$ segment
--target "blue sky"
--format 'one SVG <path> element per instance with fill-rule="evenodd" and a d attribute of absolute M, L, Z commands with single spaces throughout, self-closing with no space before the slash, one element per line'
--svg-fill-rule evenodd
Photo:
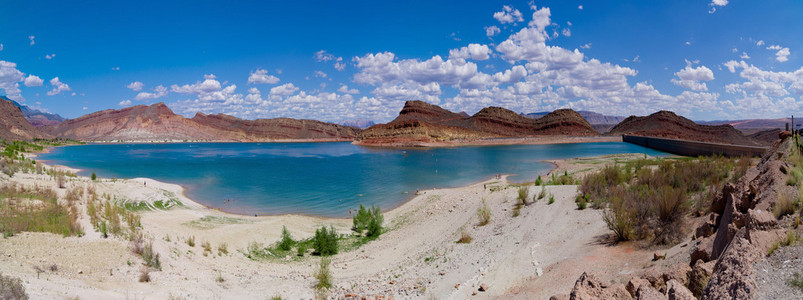
<path fill-rule="evenodd" d="M 423 100 L 456 111 L 473 113 L 486 106 L 501 106 L 523 113 L 568 108 L 618 115 L 645 115 L 665 108 L 696 120 L 781 117 L 801 110 L 803 102 L 803 34 L 803 1 L 745 1 L 741 0 L 685 1 L 429 1 L 386 4 L 379 1 L 335 3 L 331 1 L 274 1 L 223 3 L 216 1 L 138 3 L 134 2 L 1 1 L 0 27 L 0 93 L 25 104 L 72 118 L 99 110 L 165 101 L 175 112 L 191 117 L 195 112 L 224 113 L 247 119 L 281 117 L 308 118 L 334 122 L 360 118 L 384 122 L 394 118 L 406 100 Z"/>

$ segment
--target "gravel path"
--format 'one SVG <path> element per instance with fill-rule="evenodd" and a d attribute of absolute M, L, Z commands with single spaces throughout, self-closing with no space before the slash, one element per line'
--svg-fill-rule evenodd
<path fill-rule="evenodd" d="M 788 282 L 794 278 L 794 273 L 798 273 L 803 277 L 803 244 L 798 243 L 798 245 L 778 248 L 771 256 L 757 261 L 754 265 L 757 275 L 758 290 L 757 295 L 757 299 L 803 299 L 803 289 L 792 287 Z"/>

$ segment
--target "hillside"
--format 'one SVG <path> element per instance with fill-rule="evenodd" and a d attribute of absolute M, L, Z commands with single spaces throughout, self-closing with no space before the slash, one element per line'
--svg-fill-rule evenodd
<path fill-rule="evenodd" d="M 209 115 L 198 113 L 194 118 L 189 119 L 176 114 L 163 103 L 159 103 L 149 106 L 141 105 L 115 110 L 104 110 L 73 119 L 67 120 L 55 126 L 47 126 L 42 128 L 54 136 L 86 141 L 173 141 L 192 140 L 215 141 L 262 141 L 303 139 L 308 140 L 350 140 L 354 138 L 358 129 L 344 126 L 309 120 L 299 120 L 284 118 L 276 119 L 244 120 L 223 114 Z"/>
<path fill-rule="evenodd" d="M 357 138 L 358 144 L 377 145 L 413 145 L 421 143 L 440 142 L 445 142 L 457 140 L 471 140 L 493 138 L 545 136 L 549 135 L 593 136 L 598 135 L 591 126 L 577 113 L 569 109 L 555 111 L 537 119 L 527 118 L 507 109 L 499 107 L 487 107 L 472 116 L 467 117 L 463 114 L 451 112 L 436 105 L 420 101 L 408 101 L 394 120 L 386 124 L 381 124 L 370 127 L 362 132 Z"/>
<path fill-rule="evenodd" d="M 644 117 L 630 116 L 612 128 L 610 132 L 611 135 L 620 135 L 624 134 L 681 139 L 708 142 L 756 146 L 755 145 L 764 145 L 747 137 L 730 125 L 700 125 L 686 118 L 679 116 L 672 112 L 668 111 L 660 111 Z"/>
<path fill-rule="evenodd" d="M 24 116 L 20 108 L 11 101 L 4 98 L 0 100 L 0 138 L 11 140 L 28 140 L 36 138 L 52 138 L 49 134 L 43 132 L 33 126 Z"/>
<path fill-rule="evenodd" d="M 590 111 L 577 111 L 588 123 L 593 125 L 604 124 L 618 124 L 626 118 L 622 116 L 610 116 Z M 535 113 L 522 114 L 524 117 L 536 119 L 544 116 L 550 112 L 537 112 Z"/>

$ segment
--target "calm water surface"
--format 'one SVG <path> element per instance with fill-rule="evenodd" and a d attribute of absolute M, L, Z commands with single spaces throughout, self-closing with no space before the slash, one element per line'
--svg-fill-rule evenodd
<path fill-rule="evenodd" d="M 623 153 L 645 153 L 656 157 L 665 153 L 636 145 L 620 142 L 575 144 L 487 146 L 405 150 L 368 148 L 345 143 L 204 143 L 85 145 L 54 148 L 50 153 L 41 155 L 41 159 L 84 170 L 79 174 L 87 175 L 93 172 L 102 177 L 128 178 L 145 177 L 182 185 L 191 199 L 210 206 L 221 207 L 225 198 L 234 199 L 227 211 L 246 214 L 278 214 L 291 213 L 338 217 L 347 216 L 349 208 L 359 207 L 359 203 L 379 205 L 386 209 L 397 206 L 411 197 L 417 189 L 461 186 L 489 178 L 498 173 L 513 174 L 512 181 L 526 181 L 547 173 L 553 165 L 540 160 L 571 158 Z"/>

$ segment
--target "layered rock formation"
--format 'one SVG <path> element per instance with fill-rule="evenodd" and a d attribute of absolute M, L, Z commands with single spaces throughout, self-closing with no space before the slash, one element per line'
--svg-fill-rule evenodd
<path fill-rule="evenodd" d="M 11 101 L 15 106 L 19 107 L 23 115 L 34 127 L 38 127 L 50 125 L 56 125 L 65 120 L 64 118 L 57 114 L 53 114 L 30 108 L 17 102 L 4 97 L 0 95 L 0 99 L 5 100 Z"/>
<path fill-rule="evenodd" d="M 10 101 L 11 100 L 0 99 L 0 138 L 11 140 L 30 140 L 36 138 L 51 138 L 52 136 L 43 132 L 31 125 L 24 116 L 20 108 Z"/>
<path fill-rule="evenodd" d="M 745 136 L 739 131 L 729 125 L 719 125 L 715 126 L 707 125 L 700 125 L 690 120 L 675 114 L 669 111 L 660 111 L 645 117 L 630 116 L 610 130 L 610 135 L 620 135 L 624 134 L 668 138 L 707 142 L 741 145 L 745 145 L 756 146 L 761 144 Z"/>
<path fill-rule="evenodd" d="M 551 135 L 592 136 L 598 135 L 587 121 L 574 111 L 566 109 L 554 111 L 538 119 L 532 119 L 524 117 L 512 111 L 499 107 L 487 107 L 472 116 L 467 117 L 463 114 L 451 112 L 438 106 L 419 101 L 407 101 L 398 117 L 389 123 L 372 126 L 360 133 L 357 139 L 357 144 L 370 145 L 384 145 L 411 146 L 429 143 L 446 142 L 458 140 L 472 140 L 490 138 L 515 137 L 525 137 Z"/>
<path fill-rule="evenodd" d="M 164 140 L 247 141 L 306 140 L 352 140 L 356 135 L 359 129 L 344 126 L 309 120 L 299 120 L 283 118 L 276 119 L 245 120 L 221 114 L 213 115 L 197 114 L 193 119 L 188 119 L 174 113 L 163 102 L 149 106 L 140 105 L 117 110 L 105 110 L 83 116 L 75 119 L 67 120 L 55 126 L 47 126 L 42 128 L 55 136 L 87 141 L 160 141 Z"/>

